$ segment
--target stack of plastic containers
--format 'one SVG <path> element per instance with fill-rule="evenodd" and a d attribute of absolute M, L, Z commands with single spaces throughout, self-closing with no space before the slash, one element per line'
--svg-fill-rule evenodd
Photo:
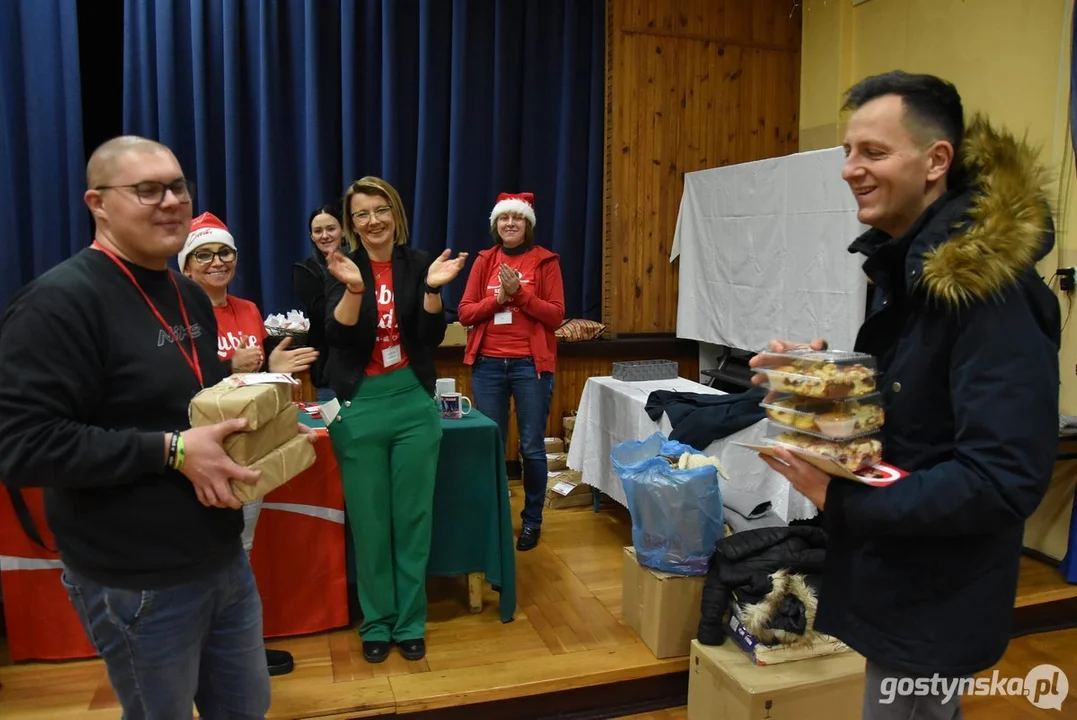
<path fill-rule="evenodd" d="M 885 420 L 880 396 L 876 391 L 876 364 L 873 356 L 853 352 L 798 349 L 786 353 L 764 352 L 764 363 L 755 370 L 766 375 L 768 387 L 779 394 L 761 402 L 769 419 L 767 444 L 785 446 L 834 461 L 850 472 L 856 473 L 881 462 L 882 444 L 878 436 Z"/>

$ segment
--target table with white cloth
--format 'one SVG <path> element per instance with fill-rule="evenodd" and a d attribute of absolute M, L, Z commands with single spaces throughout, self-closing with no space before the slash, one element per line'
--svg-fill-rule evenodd
<path fill-rule="evenodd" d="M 725 394 L 720 391 L 685 378 L 632 382 L 620 381 L 608 376 L 588 378 L 583 390 L 568 455 L 569 468 L 582 472 L 582 481 L 627 507 L 625 492 L 611 461 L 611 451 L 618 443 L 634 440 L 644 440 L 658 431 L 669 437 L 673 429 L 665 413 L 658 422 L 651 420 L 645 409 L 649 395 L 658 389 L 686 393 Z M 752 494 L 770 502 L 772 512 L 785 522 L 814 517 L 818 512 L 809 500 L 793 488 L 785 478 L 770 468 L 754 452 L 733 443 L 758 443 L 765 435 L 767 421 L 763 420 L 700 449 L 704 454 L 718 458 L 728 473 L 729 479 L 719 479 L 723 499 L 738 494 Z"/>

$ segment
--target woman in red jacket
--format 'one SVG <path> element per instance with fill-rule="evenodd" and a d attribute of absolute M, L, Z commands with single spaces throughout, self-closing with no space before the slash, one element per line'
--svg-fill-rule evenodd
<path fill-rule="evenodd" d="M 470 327 L 465 352 L 465 363 L 472 366 L 472 390 L 477 407 L 498 423 L 503 440 L 508 436 L 509 399 L 514 399 L 520 442 L 525 499 L 517 550 L 524 551 L 534 548 L 539 541 L 547 482 L 545 435 L 556 367 L 556 329 L 564 322 L 563 284 L 558 255 L 534 244 L 534 199 L 532 193 L 502 194 L 498 198 L 490 217 L 494 247 L 480 252 L 474 262 L 458 311 L 460 323 Z"/>

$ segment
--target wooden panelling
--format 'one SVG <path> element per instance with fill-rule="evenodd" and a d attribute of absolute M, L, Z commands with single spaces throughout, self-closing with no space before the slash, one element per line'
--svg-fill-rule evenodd
<path fill-rule="evenodd" d="M 798 130 L 801 15 L 798 3 L 787 0 L 610 0 L 608 6 L 608 87 L 605 253 L 605 301 L 602 318 L 614 334 L 676 331 L 677 273 L 669 259 L 686 172 L 789 154 L 798 150 Z"/>
<path fill-rule="evenodd" d="M 576 411 L 584 386 L 589 377 L 611 375 L 613 362 L 624 360 L 665 359 L 678 361 L 680 376 L 695 380 L 699 378 L 698 346 L 695 342 L 664 339 L 625 339 L 560 345 L 554 392 L 546 433 L 546 437 L 564 437 L 562 421 L 564 414 Z M 472 399 L 469 367 L 463 364 L 463 347 L 444 347 L 437 350 L 436 363 L 439 377 L 452 377 L 456 379 L 457 390 Z M 518 459 L 519 437 L 514 417 L 510 412 L 510 426 L 505 459 L 511 461 Z"/>

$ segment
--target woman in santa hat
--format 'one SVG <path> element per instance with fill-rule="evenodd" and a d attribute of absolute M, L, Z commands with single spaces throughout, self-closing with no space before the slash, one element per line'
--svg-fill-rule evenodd
<path fill-rule="evenodd" d="M 470 327 L 463 361 L 472 367 L 472 390 L 477 407 L 497 422 L 504 440 L 508 435 L 509 397 L 515 401 L 515 413 L 519 431 L 525 499 L 517 550 L 524 551 L 534 548 L 539 541 L 548 476 L 545 437 L 556 369 L 556 339 L 554 332 L 564 320 L 564 290 L 558 255 L 534 243 L 535 214 L 533 193 L 510 194 L 504 193 L 498 197 L 489 219 L 494 246 L 478 253 L 457 311 L 462 324 Z"/>
<path fill-rule="evenodd" d="M 264 340 L 267 335 L 260 311 L 254 303 L 228 294 L 227 289 L 235 274 L 238 255 L 234 239 L 223 222 L 211 213 L 206 212 L 192 220 L 190 233 L 178 257 L 178 265 L 182 272 L 202 287 L 211 300 L 218 326 L 218 356 L 222 362 L 230 362 L 232 372 L 257 372 L 264 366 Z M 291 374 L 305 370 L 318 358 L 317 350 L 307 347 L 288 349 L 292 339 L 286 336 L 269 355 L 268 371 Z M 259 499 L 244 504 L 244 529 L 242 537 L 243 546 L 248 555 L 252 549 L 256 525 L 263 501 Z M 283 651 L 266 649 L 270 675 L 289 673 L 294 665 L 291 655 Z"/>
<path fill-rule="evenodd" d="M 182 272 L 201 286 L 208 295 L 213 305 L 218 325 L 218 357 L 223 361 L 231 361 L 233 372 L 256 372 L 265 368 L 264 341 L 267 335 L 261 313 L 253 302 L 230 295 L 226 289 L 235 276 L 238 254 L 234 238 L 222 221 L 211 213 L 206 212 L 192 220 L 190 232 L 183 248 L 178 255 L 178 265 Z M 269 355 L 268 371 L 278 373 L 293 373 L 307 370 L 318 357 L 318 350 L 308 347 L 290 349 L 291 337 L 285 337 Z"/>
<path fill-rule="evenodd" d="M 364 657 L 371 664 L 386 660 L 393 640 L 404 659 L 416 661 L 425 656 L 426 572 L 431 542 L 434 486 L 442 432 L 440 414 L 434 399 L 436 374 L 433 353 L 445 336 L 446 324 L 441 288 L 456 277 L 464 265 L 466 252 L 451 260 L 449 249 L 437 256 L 409 247 L 407 220 L 398 191 L 382 178 L 365 177 L 350 184 L 344 198 L 345 232 L 353 253 L 335 252 L 327 257 L 328 270 L 338 282 L 328 287 L 326 336 L 331 350 L 325 372 L 341 406 L 329 430 L 342 475 L 346 507 L 355 545 L 358 594 L 363 616 L 360 632 Z"/>

